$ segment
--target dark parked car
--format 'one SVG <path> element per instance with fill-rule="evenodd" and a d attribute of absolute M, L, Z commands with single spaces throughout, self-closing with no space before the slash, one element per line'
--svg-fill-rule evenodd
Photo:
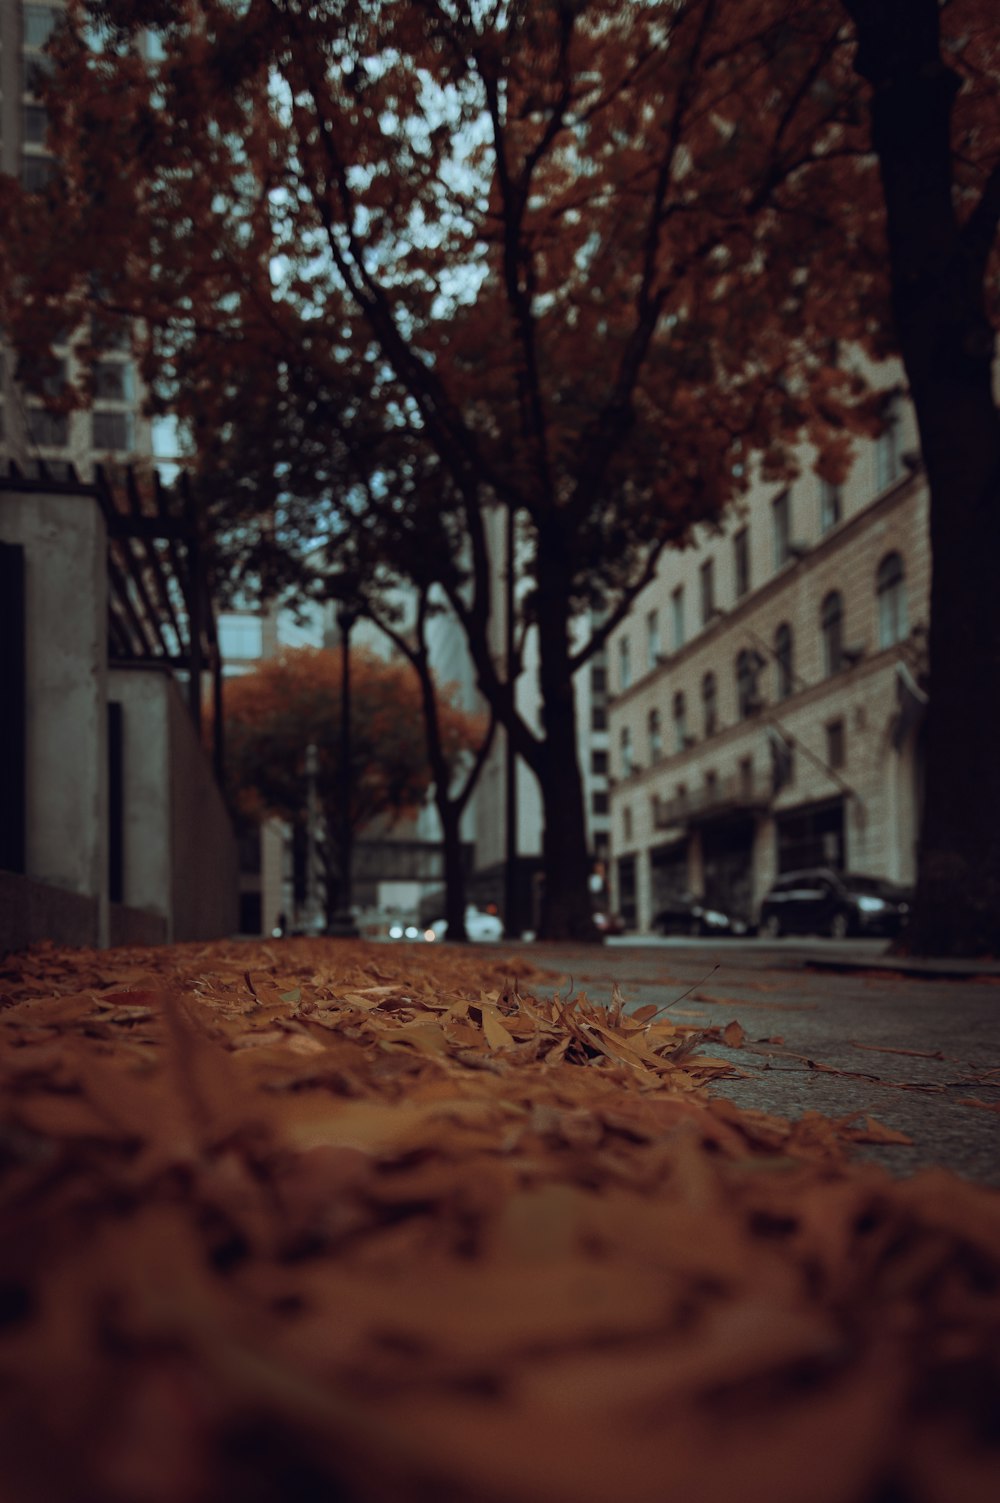
<path fill-rule="evenodd" d="M 710 936 L 743 935 L 753 932 L 750 924 L 741 918 L 731 915 L 712 905 L 707 898 L 700 898 L 690 894 L 681 894 L 671 897 L 661 908 L 654 920 L 654 929 L 665 935 L 676 934 L 694 936 Z"/>
<path fill-rule="evenodd" d="M 758 932 L 767 937 L 798 933 L 816 933 L 842 938 L 852 935 L 894 935 L 907 917 L 911 891 L 879 877 L 838 872 L 828 868 L 813 868 L 783 874 L 775 882 L 762 902 Z"/>

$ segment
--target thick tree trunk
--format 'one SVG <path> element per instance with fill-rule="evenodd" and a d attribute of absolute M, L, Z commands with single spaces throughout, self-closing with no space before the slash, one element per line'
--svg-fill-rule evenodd
<path fill-rule="evenodd" d="M 540 661 L 540 686 L 544 719 L 544 743 L 536 769 L 543 799 L 543 884 L 539 937 L 548 940 L 595 940 L 598 936 L 593 922 L 588 881 L 590 862 L 586 836 L 583 785 L 578 756 L 573 683 L 569 667 L 569 595 L 567 567 L 558 535 L 548 542 L 543 532 L 539 539 L 539 595 L 538 618 Z"/>
<path fill-rule="evenodd" d="M 872 137 L 879 160 L 886 206 L 896 330 L 914 402 L 930 491 L 932 567 L 929 706 L 926 733 L 926 800 L 920 839 L 916 901 L 901 947 L 913 953 L 945 955 L 1000 955 L 1000 759 L 994 727 L 1000 672 L 1000 420 L 991 391 L 995 335 L 985 312 L 983 239 L 995 235 L 996 220 L 962 230 L 954 214 L 950 124 L 956 79 L 942 63 L 937 0 L 844 0 L 859 33 L 858 70 L 873 84 Z"/>
<path fill-rule="evenodd" d="M 466 897 L 466 886 L 460 834 L 461 812 L 455 801 L 446 796 L 436 800 L 442 832 L 446 897 L 444 916 L 447 922 L 447 941 L 452 942 L 468 942 L 465 921 Z"/>

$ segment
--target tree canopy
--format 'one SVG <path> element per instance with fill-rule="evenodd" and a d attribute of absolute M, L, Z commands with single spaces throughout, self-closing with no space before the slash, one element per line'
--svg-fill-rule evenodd
<path fill-rule="evenodd" d="M 262 662 L 253 672 L 227 680 L 225 700 L 227 767 L 240 808 L 249 816 L 276 815 L 296 824 L 306 816 L 306 748 L 313 743 L 318 750 L 317 793 L 323 812 L 340 817 L 343 774 L 341 759 L 341 653 L 333 649 L 298 648 Z M 416 813 L 424 803 L 432 780 L 423 737 L 413 732 L 421 723 L 420 686 L 408 663 L 388 663 L 367 650 L 351 648 L 350 826 L 356 832 L 381 816 L 391 820 Z M 442 699 L 442 737 L 446 757 L 454 766 L 477 736 L 478 724 Z"/>
<path fill-rule="evenodd" d="M 847 9 L 837 0 L 633 0 L 324 0 L 71 0 L 48 101 L 60 167 L 43 200 L 22 200 L 9 266 L 16 294 L 3 314 L 22 343 L 34 344 L 76 309 L 139 320 L 143 371 L 157 401 L 187 422 L 204 490 L 241 563 L 280 574 L 285 544 L 329 526 L 375 526 L 388 561 L 405 574 L 416 551 L 429 559 L 467 638 L 481 688 L 540 782 L 545 804 L 546 934 L 584 933 L 590 921 L 571 676 L 622 618 L 666 546 L 685 544 L 695 523 L 716 521 L 758 466 L 775 479 L 794 472 L 798 440 L 812 440 L 822 472 L 835 479 L 847 462 L 851 432 L 877 423 L 877 405 L 853 365 L 852 351 L 883 356 L 892 342 L 883 206 Z M 539 632 L 542 730 L 518 717 L 508 667 L 497 651 L 490 513 L 513 512 L 526 576 L 522 626 Z M 980 54 L 982 4 L 953 0 L 949 58 L 966 83 L 957 118 L 958 191 L 974 195 L 988 158 L 972 104 L 990 84 Z M 570 640 L 571 619 L 591 620 L 593 630 Z M 83 358 L 99 350 L 88 322 Z"/>

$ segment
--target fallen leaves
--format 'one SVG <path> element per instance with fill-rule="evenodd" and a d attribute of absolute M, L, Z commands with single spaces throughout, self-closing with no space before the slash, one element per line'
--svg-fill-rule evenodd
<path fill-rule="evenodd" d="M 607 1006 L 557 990 L 545 975 L 478 955 L 325 941 L 103 953 L 38 950 L 0 972 L 0 1386 L 4 1497 L 15 1503 L 214 1503 L 336 1496 L 354 1503 L 400 1503 L 431 1497 L 462 1503 L 662 1503 L 667 1495 L 692 1503 L 844 1503 L 890 1495 L 925 1503 L 992 1500 L 1000 1486 L 1000 1196 L 935 1170 L 902 1182 L 847 1157 L 849 1143 L 907 1141 L 863 1114 L 836 1121 L 808 1111 L 795 1123 L 707 1094 L 737 1070 L 711 1048 L 747 1049 L 739 1021 L 704 1028 L 644 1007 L 630 1014 L 617 987 Z"/>

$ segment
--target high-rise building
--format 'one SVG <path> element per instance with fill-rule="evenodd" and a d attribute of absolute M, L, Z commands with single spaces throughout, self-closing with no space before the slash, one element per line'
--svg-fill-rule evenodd
<path fill-rule="evenodd" d="M 39 460 L 50 466 L 71 463 L 80 477 L 89 478 L 96 462 L 122 464 L 152 456 L 152 426 L 142 413 L 142 393 L 132 350 L 132 330 L 126 318 L 100 317 L 86 333 L 103 346 L 95 373 L 96 389 L 93 404 L 86 410 L 63 413 L 48 410 L 43 394 L 29 392 L 19 379 L 16 353 L 0 339 L 0 458 L 28 467 Z M 57 165 L 47 145 L 48 114 L 41 98 L 41 81 L 50 65 L 44 49 L 64 9 L 62 3 L 32 4 L 17 0 L 0 0 L 0 170 L 19 179 L 25 191 L 43 193 Z M 56 346 L 57 366 L 50 378 L 51 394 L 77 374 L 73 350 L 74 331 L 67 331 L 66 341 Z"/>

